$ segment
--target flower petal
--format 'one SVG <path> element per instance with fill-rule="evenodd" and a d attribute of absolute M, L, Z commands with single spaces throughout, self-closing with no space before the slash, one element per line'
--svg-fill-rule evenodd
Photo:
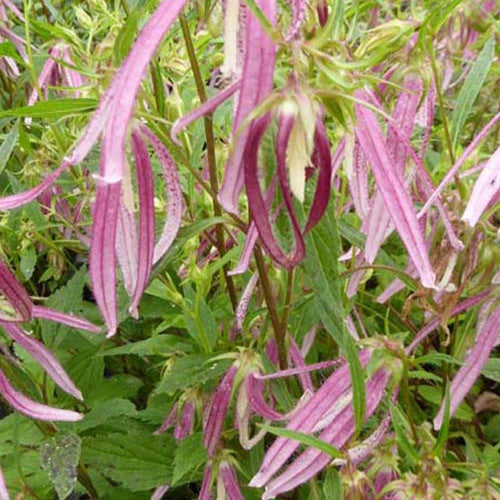
<path fill-rule="evenodd" d="M 73 411 L 53 408 L 33 401 L 14 389 L 1 369 L 0 371 L 0 392 L 10 406 L 19 412 L 29 417 L 40 420 L 49 421 L 67 421 L 74 422 L 82 419 L 83 415 Z"/>
<path fill-rule="evenodd" d="M 35 339 L 27 334 L 16 324 L 12 323 L 0 322 L 0 326 L 5 330 L 12 339 L 29 353 L 40 365 L 57 385 L 67 393 L 82 401 L 83 399 L 82 395 L 59 362 L 49 350 L 45 346 Z"/>

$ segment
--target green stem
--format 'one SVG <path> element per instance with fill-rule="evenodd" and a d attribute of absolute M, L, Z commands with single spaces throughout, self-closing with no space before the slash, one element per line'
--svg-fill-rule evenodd
<path fill-rule="evenodd" d="M 291 301 L 293 293 L 294 275 L 294 269 L 290 269 L 287 274 L 287 286 L 284 309 L 281 320 L 281 323 L 283 331 L 286 332 L 288 327 L 288 320 L 291 307 Z"/>
<path fill-rule="evenodd" d="M 183 14 L 180 18 L 181 26 L 197 90 L 201 103 L 205 102 L 207 98 L 205 86 L 198 63 L 188 24 L 186 17 Z M 214 136 L 212 115 L 209 114 L 204 117 L 204 124 L 207 147 L 207 158 L 209 170 L 210 186 L 213 193 L 218 193 L 219 189 L 218 185 L 216 159 L 215 152 L 215 140 Z M 233 310 L 236 311 L 238 303 L 235 286 L 231 276 L 228 274 L 230 270 L 229 265 L 225 264 L 222 269 L 228 292 Z M 226 253 L 223 228 L 219 223 L 216 227 L 217 248 L 221 259 Z M 218 216 L 222 215 L 222 209 L 218 201 L 216 196 L 212 197 L 214 214 Z"/>
<path fill-rule="evenodd" d="M 444 105 L 444 101 L 441 89 L 441 83 L 438 70 L 436 63 L 434 49 L 432 45 L 433 44 L 429 44 L 429 51 L 431 58 L 431 64 L 432 72 L 436 90 L 440 112 L 445 138 L 446 143 L 450 160 L 452 165 L 455 164 L 455 157 L 452 144 L 451 135 L 449 129 L 448 122 Z"/>

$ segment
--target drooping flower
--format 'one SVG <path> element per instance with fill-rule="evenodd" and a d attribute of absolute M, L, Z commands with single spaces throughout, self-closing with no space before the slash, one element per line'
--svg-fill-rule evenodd
<path fill-rule="evenodd" d="M 418 271 L 422 284 L 429 288 L 436 288 L 435 275 L 430 262 L 423 235 L 419 226 L 416 214 L 410 197 L 400 177 L 393 171 L 391 158 L 387 150 L 383 136 L 373 112 L 363 105 L 357 103 L 355 106 L 357 121 L 355 129 L 356 135 L 373 172 L 376 184 L 382 195 L 384 203 L 400 236 L 408 251 L 409 255 Z M 370 102 L 370 97 L 360 90 L 356 95 L 365 102 Z"/>
<path fill-rule="evenodd" d="M 294 268 L 305 256 L 304 234 L 315 226 L 325 211 L 329 200 L 331 171 L 331 161 L 328 140 L 320 112 L 306 112 L 306 118 L 301 110 L 310 105 L 314 110 L 314 104 L 301 95 L 296 100 L 292 98 L 285 101 L 278 110 L 278 131 L 276 141 L 276 152 L 277 174 L 286 209 L 290 219 L 295 241 L 293 252 L 290 256 L 282 250 L 277 242 L 272 229 L 266 201 L 260 186 L 258 171 L 258 153 L 263 136 L 271 122 L 271 116 L 266 114 L 259 118 L 251 125 L 246 146 L 243 162 L 249 209 L 263 245 L 275 262 L 286 268 Z M 317 186 L 304 230 L 300 228 L 293 205 L 292 193 L 300 200 L 304 193 L 305 172 L 307 158 L 302 157 L 297 161 L 296 152 L 297 142 L 301 143 L 299 150 L 306 148 L 311 156 L 310 161 L 318 170 Z M 287 166 L 289 171 L 287 176 Z"/>
<path fill-rule="evenodd" d="M 119 215 L 125 213 L 120 209 L 123 193 L 122 185 L 126 170 L 126 148 L 127 134 L 140 84 L 150 61 L 162 39 L 182 10 L 187 0 L 163 0 L 139 34 L 129 54 L 115 76 L 83 134 L 71 153 L 63 160 L 62 164 L 33 189 L 0 199 L 0 210 L 10 209 L 32 201 L 52 185 L 62 172 L 83 160 L 97 141 L 101 131 L 103 135 L 99 174 L 96 178 L 97 185 L 93 219 L 89 272 L 95 298 L 108 327 L 109 335 L 113 335 L 117 328 L 116 271 L 116 249 Z M 151 133 L 141 127 L 141 133 L 151 142 L 163 165 L 169 197 L 169 215 L 161 237 L 154 250 L 153 262 L 158 260 L 172 241 L 180 224 L 182 203 L 177 175 L 173 162 L 161 142 Z M 132 312 L 136 311 L 137 303 L 150 270 L 149 261 L 151 224 L 149 215 L 148 222 L 139 242 L 146 258 L 136 264 L 141 267 L 134 289 Z M 141 155 L 139 169 L 145 164 L 145 158 Z M 146 188 L 142 200 L 148 196 Z"/>

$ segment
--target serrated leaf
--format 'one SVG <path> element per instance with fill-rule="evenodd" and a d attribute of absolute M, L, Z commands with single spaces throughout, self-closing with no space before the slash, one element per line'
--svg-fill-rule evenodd
<path fill-rule="evenodd" d="M 135 416 L 137 411 L 133 403 L 126 399 L 114 398 L 107 401 L 96 404 L 89 413 L 86 414 L 84 419 L 76 424 L 77 429 L 81 432 L 94 428 L 106 423 L 108 420 L 126 415 L 127 416 Z"/>
<path fill-rule="evenodd" d="M 324 326 L 344 352 L 349 364 L 353 391 L 353 405 L 357 434 L 361 429 L 364 421 L 365 407 L 365 390 L 364 375 L 358 355 L 358 351 L 354 340 L 347 330 L 344 323 L 345 313 L 343 305 L 341 284 L 338 271 L 338 260 L 340 248 L 340 242 L 335 217 L 330 213 L 326 213 L 318 224 L 310 233 L 306 241 L 307 249 L 306 267 L 308 270 L 312 285 L 320 318 Z"/>
<path fill-rule="evenodd" d="M 75 434 L 69 434 L 65 435 L 59 435 L 47 441 L 42 445 L 41 460 L 42 467 L 45 469 L 58 495 L 59 500 L 65 500 L 72 492 L 76 484 L 77 478 L 77 466 L 79 461 L 81 448 L 81 439 Z"/>
<path fill-rule="evenodd" d="M 195 433 L 181 440 L 175 452 L 174 463 L 174 468 L 172 481 L 172 485 L 175 486 L 191 481 L 193 473 L 203 464 L 207 461 L 208 456 L 203 444 L 203 438 L 202 433 Z"/>
<path fill-rule="evenodd" d="M 171 369 L 161 381 L 155 391 L 155 394 L 170 393 L 193 386 L 203 384 L 211 380 L 218 379 L 224 374 L 231 364 L 233 360 L 225 359 L 221 359 L 216 361 L 210 362 L 214 355 L 200 355 L 202 354 L 182 357 L 177 359 Z"/>
<path fill-rule="evenodd" d="M 176 351 L 184 352 L 192 349 L 192 346 L 184 341 L 179 336 L 173 335 L 164 334 L 160 335 L 157 335 L 148 339 L 109 349 L 100 353 L 99 356 L 110 356 L 134 354 L 147 356 L 148 355 L 162 355 L 164 356 L 169 355 Z"/>
<path fill-rule="evenodd" d="M 338 472 L 335 468 L 331 467 L 327 470 L 324 479 L 322 483 L 322 487 L 323 495 L 325 500 L 343 500 L 342 483 Z"/>
<path fill-rule="evenodd" d="M 98 469 L 108 478 L 133 491 L 142 491 L 151 489 L 159 485 L 171 482 L 172 472 L 173 451 L 175 447 L 174 439 L 166 435 L 158 436 L 140 432 L 134 431 L 127 434 L 111 434 L 104 436 L 83 438 L 82 457 L 84 462 Z"/>

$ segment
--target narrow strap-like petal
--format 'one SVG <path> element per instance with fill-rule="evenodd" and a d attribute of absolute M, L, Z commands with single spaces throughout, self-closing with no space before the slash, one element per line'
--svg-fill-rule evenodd
<path fill-rule="evenodd" d="M 235 140 L 234 150 L 226 165 L 223 181 L 219 195 L 220 204 L 229 212 L 238 213 L 238 199 L 244 183 L 242 162 L 249 133 L 249 129 L 241 131 L 239 130 L 244 121 L 253 110 L 270 92 L 272 88 L 275 60 L 275 44 L 269 37 L 260 23 L 250 11 L 246 17 L 246 26 L 245 30 L 246 38 L 242 78 L 237 107 L 232 128 L 232 133 Z M 276 16 L 276 0 L 257 0 L 257 3 L 270 22 L 274 25 Z"/>
<path fill-rule="evenodd" d="M 116 232 L 116 253 L 122 274 L 124 286 L 129 296 L 132 296 L 136 287 L 137 281 L 138 251 L 137 230 L 135 216 L 132 210 L 127 207 L 123 200 L 124 195 L 122 194 L 118 214 Z M 122 183 L 122 193 L 124 188 Z"/>
<path fill-rule="evenodd" d="M 76 387 L 60 363 L 46 347 L 34 338 L 28 335 L 16 324 L 12 323 L 0 322 L 0 326 L 5 330 L 12 339 L 29 353 L 40 365 L 58 386 L 67 393 L 82 401 L 83 399 L 82 394 Z"/>
<path fill-rule="evenodd" d="M 224 89 L 213 97 L 204 102 L 203 104 L 194 110 L 180 118 L 173 124 L 171 131 L 171 137 L 173 142 L 178 145 L 182 145 L 178 136 L 182 131 L 194 121 L 212 112 L 235 93 L 241 87 L 241 80 L 239 80 Z"/>
<path fill-rule="evenodd" d="M 462 216 L 462 220 L 466 221 L 470 226 L 474 227 L 492 199 L 500 190 L 500 149 L 499 147 L 488 161 L 475 183 L 469 200 L 465 210 Z"/>
<path fill-rule="evenodd" d="M 44 319 L 66 325 L 70 327 L 87 331 L 94 333 L 99 333 L 102 329 L 85 319 L 81 317 L 70 314 L 63 313 L 47 307 L 41 306 L 33 305 L 32 314 L 33 318 Z"/>
<path fill-rule="evenodd" d="M 0 372 L 0 393 L 12 408 L 29 417 L 40 420 L 49 421 L 77 421 L 82 419 L 83 415 L 73 411 L 57 409 L 52 407 L 35 402 L 14 389 L 1 369 Z"/>
<path fill-rule="evenodd" d="M 292 11 L 292 18 L 290 26 L 287 34 L 285 40 L 288 42 L 292 40 L 298 36 L 303 23 L 305 18 L 307 8 L 307 4 L 306 0 L 291 0 L 290 4 Z"/>
<path fill-rule="evenodd" d="M 432 268 L 424 241 L 410 197 L 401 181 L 394 173 L 391 168 L 391 162 L 377 121 L 372 111 L 357 103 L 355 106 L 358 123 L 356 127 L 356 134 L 365 154 L 371 165 L 377 185 L 381 192 L 386 206 L 405 246 L 418 271 L 422 284 L 429 288 L 436 288 L 435 275 Z M 361 93 L 361 99 L 365 95 Z"/>
<path fill-rule="evenodd" d="M 137 308 L 142 295 L 148 283 L 153 262 L 155 231 L 154 192 L 154 179 L 147 148 L 138 132 L 133 132 L 132 137 L 132 148 L 136 164 L 136 172 L 139 202 L 139 222 L 136 284 L 131 303 L 130 310 L 133 317 L 137 317 L 138 313 Z"/>
<path fill-rule="evenodd" d="M 147 127 L 143 126 L 140 131 L 150 142 L 162 165 L 168 197 L 168 206 L 166 222 L 162 230 L 161 235 L 154 248 L 153 263 L 156 263 L 165 253 L 170 247 L 174 240 L 181 225 L 184 206 L 182 198 L 182 192 L 176 165 L 162 142 Z"/>
<path fill-rule="evenodd" d="M 496 124 L 500 119 L 500 113 L 497 113 L 476 136 L 453 166 L 452 166 L 438 186 L 426 202 L 418 214 L 420 218 L 428 209 L 440 194 L 444 188 L 454 177 L 466 160 L 480 143 L 493 129 Z"/>
<path fill-rule="evenodd" d="M 500 305 L 497 305 L 486 320 L 479 331 L 473 347 L 466 356 L 464 365 L 459 369 L 452 382 L 450 388 L 450 406 L 449 410 L 450 416 L 452 416 L 479 376 L 498 340 L 500 333 Z M 443 421 L 444 409 L 444 403 L 443 403 L 434 421 L 434 425 L 435 429 L 440 429 Z"/>
<path fill-rule="evenodd" d="M 288 424 L 287 429 L 308 433 L 314 428 L 329 409 L 337 400 L 351 385 L 349 366 L 345 364 L 330 376 L 301 409 L 296 412 Z M 250 486 L 259 487 L 265 485 L 271 478 L 291 456 L 299 446 L 299 442 L 282 437 L 278 437 L 267 451 L 258 472 L 250 482 Z M 359 352 L 361 364 L 365 367 L 371 354 L 368 350 Z"/>
<path fill-rule="evenodd" d="M 328 205 L 331 187 L 332 167 L 332 161 L 330 153 L 330 146 L 321 113 L 319 115 L 316 122 L 314 141 L 315 148 L 312 159 L 314 164 L 319 170 L 316 189 L 305 228 L 305 233 L 313 228 L 319 221 L 325 212 Z"/>
<path fill-rule="evenodd" d="M 219 473 L 222 479 L 224 486 L 226 496 L 228 500 L 245 500 L 241 492 L 234 468 L 228 461 L 222 461 L 219 467 Z"/>
<path fill-rule="evenodd" d="M 211 403 L 204 431 L 204 445 L 210 457 L 213 456 L 219 443 L 224 420 L 228 409 L 235 376 L 238 368 L 233 364 L 229 369 L 221 381 L 217 388 Z"/>
<path fill-rule="evenodd" d="M 89 272 L 93 291 L 95 299 L 108 327 L 108 336 L 115 335 L 118 323 L 117 312 L 116 283 L 116 230 L 121 192 L 121 182 L 110 184 L 98 180 L 95 205 L 93 217 L 92 236 L 89 261 Z"/>

